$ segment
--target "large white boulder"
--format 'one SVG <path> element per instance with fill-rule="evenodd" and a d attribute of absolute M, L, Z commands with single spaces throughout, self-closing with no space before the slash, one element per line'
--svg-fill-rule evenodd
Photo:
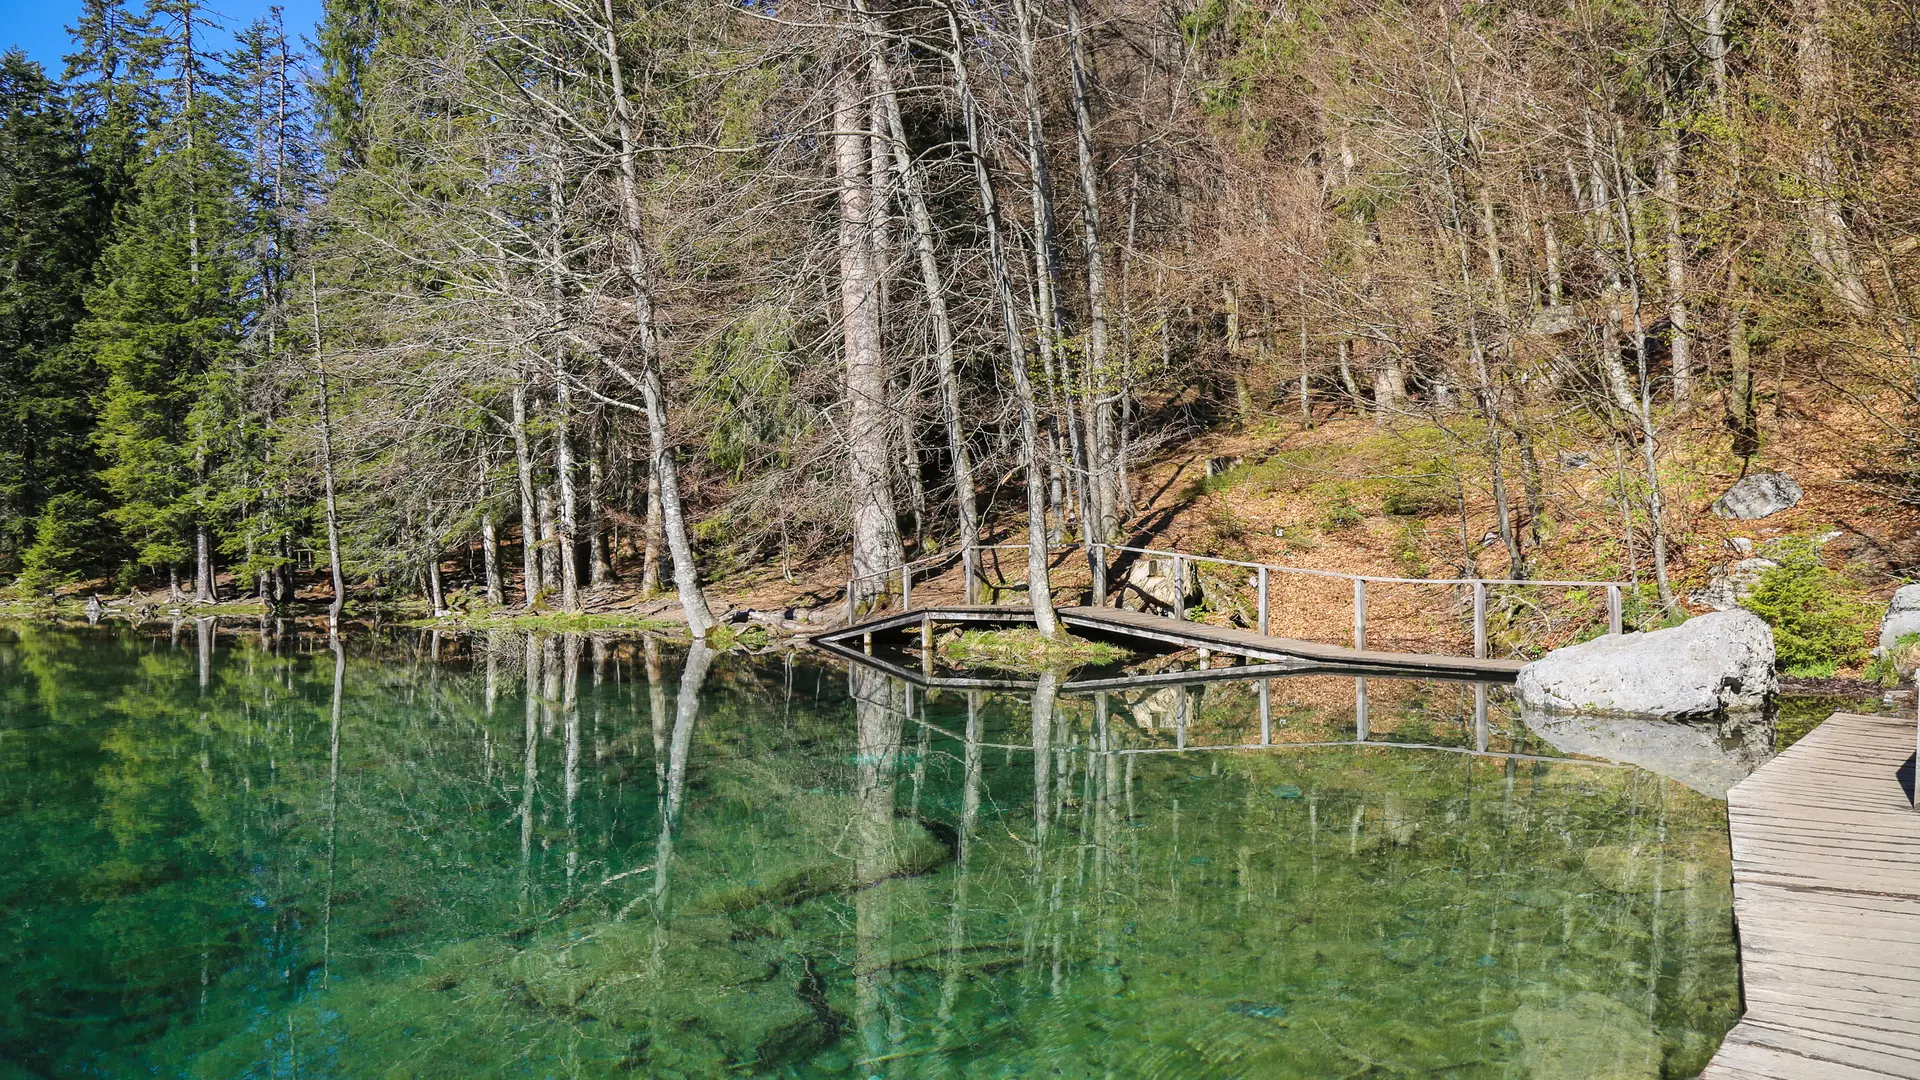
<path fill-rule="evenodd" d="M 1523 668 L 1515 684 L 1523 709 L 1562 714 L 1698 719 L 1763 708 L 1776 686 L 1774 645 L 1770 627 L 1752 612 L 1737 610 L 1700 615 L 1679 626 L 1645 633 L 1610 635 L 1555 651 Z"/>
<path fill-rule="evenodd" d="M 1891 599 L 1881 625 L 1878 648 L 1882 651 L 1889 650 L 1901 636 L 1920 632 L 1920 584 L 1904 586 L 1897 590 Z"/>
<path fill-rule="evenodd" d="M 1797 506 L 1804 494 L 1799 484 L 1785 474 L 1774 472 L 1761 472 L 1749 476 L 1739 481 L 1711 505 L 1712 512 L 1721 517 L 1748 520 L 1761 518 Z"/>

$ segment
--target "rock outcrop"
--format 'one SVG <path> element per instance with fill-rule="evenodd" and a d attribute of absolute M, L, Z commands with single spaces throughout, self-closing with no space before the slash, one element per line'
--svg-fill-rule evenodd
<path fill-rule="evenodd" d="M 1757 616 L 1741 609 L 1698 616 L 1675 628 L 1603 637 L 1555 651 L 1523 668 L 1515 686 L 1523 709 L 1542 713 L 1636 717 L 1652 719 L 1713 719 L 1731 712 L 1760 711 L 1775 688 L 1775 652 L 1770 628 Z"/>
<path fill-rule="evenodd" d="M 1891 648 L 1902 635 L 1920 633 L 1920 584 L 1904 586 L 1896 591 L 1891 599 L 1881 625 L 1878 648 L 1883 652 Z"/>
<path fill-rule="evenodd" d="M 1711 505 L 1712 512 L 1721 517 L 1748 520 L 1762 518 L 1796 506 L 1804 494 L 1799 484 L 1784 474 L 1776 472 L 1762 472 L 1753 474 L 1739 481 Z"/>
<path fill-rule="evenodd" d="M 1689 602 L 1718 611 L 1733 610 L 1756 588 L 1763 573 L 1778 566 L 1775 561 L 1762 557 L 1748 557 L 1729 564 L 1721 564 L 1711 567 L 1709 585 L 1688 595 Z"/>

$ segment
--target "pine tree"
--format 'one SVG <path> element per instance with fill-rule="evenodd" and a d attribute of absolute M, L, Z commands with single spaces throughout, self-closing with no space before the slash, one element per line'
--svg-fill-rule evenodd
<path fill-rule="evenodd" d="M 249 268 L 241 245 L 236 197 L 245 171 L 232 150 L 236 110 L 218 91 L 209 58 L 196 41 L 206 24 L 193 0 L 160 0 L 149 11 L 160 31 L 153 45 L 164 58 L 166 114 L 153 129 L 136 184 L 136 197 L 102 262 L 98 284 L 89 296 L 84 338 L 108 376 L 96 439 L 108 463 L 102 475 L 117 504 L 107 514 L 135 542 L 137 562 L 154 567 L 193 561 L 195 599 L 213 600 L 213 482 L 222 427 L 219 399 L 207 391 L 229 368 L 247 320 Z"/>
<path fill-rule="evenodd" d="M 96 178 L 83 159 L 79 126 L 58 88 L 37 65 L 15 49 L 0 57 L 0 268 L 0 572 L 17 568 L 37 533 L 48 527 L 39 520 L 62 495 L 72 496 L 55 507 L 97 517 L 92 476 L 97 467 L 88 438 L 98 370 L 67 348 L 74 327 L 83 313 L 82 300 L 88 272 L 95 259 L 100 219 Z M 98 547 L 101 537 L 61 526 L 55 529 L 79 547 Z M 46 566 L 59 578 L 75 568 L 73 553 Z"/>

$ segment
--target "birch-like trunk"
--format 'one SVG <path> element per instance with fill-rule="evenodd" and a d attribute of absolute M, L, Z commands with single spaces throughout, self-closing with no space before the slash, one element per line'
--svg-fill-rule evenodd
<path fill-rule="evenodd" d="M 510 393 L 512 438 L 514 443 L 522 544 L 523 582 L 523 609 L 532 610 L 538 602 L 542 589 L 538 542 L 538 523 L 535 499 L 534 467 L 528 427 L 528 392 L 529 373 L 524 365 Z"/>
<path fill-rule="evenodd" d="M 1028 587 L 1037 630 L 1050 639 L 1060 634 L 1050 595 L 1050 579 L 1045 540 L 1047 530 L 1045 482 L 1040 463 L 1040 438 L 1036 402 L 1027 367 L 1025 343 L 1019 328 L 1016 294 L 1006 253 L 997 194 L 985 150 L 978 107 L 960 49 L 966 40 L 952 6 L 946 12 L 951 38 L 951 64 L 961 104 L 969 153 L 973 162 L 977 192 L 988 239 L 988 255 L 1019 417 L 1020 450 L 1026 483 L 1028 542 Z"/>
<path fill-rule="evenodd" d="M 881 330 L 880 287 L 881 270 L 874 255 L 874 228 L 883 209 L 875 205 L 872 177 L 863 66 L 857 56 L 845 58 L 835 76 L 834 137 L 838 216 L 839 293 L 844 363 L 844 393 L 847 406 L 847 439 L 852 501 L 852 589 L 856 604 L 888 588 L 884 572 L 904 562 L 889 474 L 889 382 Z"/>
<path fill-rule="evenodd" d="M 947 285 L 938 261 L 933 219 L 926 200 L 926 182 L 920 164 L 911 156 L 891 69 L 877 32 L 873 44 L 873 70 L 879 102 L 884 111 L 894 166 L 906 204 L 916 260 L 927 305 L 949 459 L 953 474 L 953 486 L 963 567 L 965 603 L 976 603 L 980 574 L 980 517 L 972 453 L 967 441 L 954 343 L 954 331 L 947 303 Z"/>
<path fill-rule="evenodd" d="M 1801 93 L 1802 133 L 1807 141 L 1805 166 L 1808 195 L 1804 201 L 1812 260 L 1840 304 L 1853 316 L 1864 316 L 1870 312 L 1871 299 L 1857 265 L 1840 196 L 1842 176 L 1836 157 L 1838 150 L 1836 131 L 1838 125 L 1832 41 L 1829 36 L 1829 0 L 1797 0 L 1794 13 L 1798 34 L 1797 62 Z"/>
<path fill-rule="evenodd" d="M 645 259 L 646 213 L 641 196 L 638 172 L 637 122 L 633 103 L 629 97 L 616 33 L 613 0 L 602 0 L 604 42 L 611 93 L 619 130 L 619 195 L 625 235 L 621 253 L 631 295 L 641 370 L 636 374 L 616 365 L 617 371 L 640 388 L 648 423 L 652 470 L 658 478 L 662 525 L 673 560 L 674 577 L 685 620 L 695 641 L 703 641 L 715 621 L 700 588 L 671 448 L 664 388 L 659 371 L 660 354 L 649 268 Z"/>
<path fill-rule="evenodd" d="M 328 618 L 330 636 L 336 634 L 342 617 L 346 595 L 342 566 L 336 490 L 336 473 L 332 443 L 330 387 L 326 369 L 317 292 L 317 272 L 310 265 L 310 297 L 313 328 L 315 364 L 320 401 L 320 425 L 324 510 L 332 594 Z"/>

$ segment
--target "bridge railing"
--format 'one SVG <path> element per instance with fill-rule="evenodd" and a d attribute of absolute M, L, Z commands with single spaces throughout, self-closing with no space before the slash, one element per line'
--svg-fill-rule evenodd
<path fill-rule="evenodd" d="M 1275 630 L 1276 579 L 1295 578 L 1344 583 L 1342 602 L 1351 606 L 1353 648 L 1369 648 L 1369 606 L 1385 589 L 1448 590 L 1462 605 L 1471 604 L 1472 656 L 1487 657 L 1493 647 L 1489 616 L 1498 608 L 1506 610 L 1510 620 L 1527 607 L 1546 610 L 1534 597 L 1541 591 L 1603 593 L 1607 634 L 1624 633 L 1625 597 L 1633 585 L 1622 581 L 1490 578 L 1420 578 L 1362 574 L 1194 554 L 1158 548 L 1117 544 L 1071 545 L 1049 545 L 1050 593 L 1080 593 L 1091 606 L 1105 606 L 1116 599 L 1123 602 L 1129 588 L 1139 595 L 1142 606 L 1161 606 L 1175 620 L 1196 617 L 1184 601 L 1193 594 L 1193 579 L 1203 567 L 1229 570 L 1203 590 L 1203 598 L 1224 582 L 1241 594 L 1251 593 L 1253 605 L 1239 620 L 1261 633 L 1306 638 L 1305 628 L 1286 634 Z M 966 561 L 957 549 L 848 579 L 845 606 L 848 622 L 913 608 L 917 584 Z M 1028 544 L 982 545 L 979 564 L 966 567 L 965 580 L 987 586 L 989 604 L 1025 594 L 1025 581 L 1011 582 L 1001 568 L 1003 553 L 1027 552 Z M 1168 562 L 1174 602 L 1148 594 L 1133 581 L 1120 582 L 1118 599 L 1110 582 L 1117 555 Z M 1313 622 L 1322 621 L 1329 598 L 1321 591 L 1301 598 L 1288 589 L 1283 598 L 1298 599 L 1312 608 Z M 1573 626 L 1569 616 L 1550 636 L 1556 644 L 1594 626 L 1592 622 Z M 1060 558 L 1061 553 L 1085 552 L 1085 560 Z M 965 588 L 965 602 L 975 601 L 974 589 Z M 1431 641 L 1412 647 L 1430 652 Z M 1024 576 L 1025 557 L 1017 563 Z"/>
<path fill-rule="evenodd" d="M 1094 561 L 1097 575 L 1103 578 L 1110 568 L 1109 552 L 1169 562 L 1175 603 L 1165 605 L 1173 619 L 1189 617 L 1183 599 L 1191 594 L 1190 572 L 1200 566 L 1226 567 L 1247 575 L 1240 587 L 1252 591 L 1255 601 L 1250 628 L 1273 635 L 1274 578 L 1288 576 L 1346 583 L 1350 594 L 1353 648 L 1369 648 L 1369 601 L 1381 586 L 1439 588 L 1469 594 L 1472 612 L 1473 656 L 1486 657 L 1490 652 L 1489 615 L 1497 599 L 1513 606 L 1527 590 L 1605 591 L 1606 633 L 1618 634 L 1624 631 L 1624 599 L 1630 583 L 1600 580 L 1480 578 L 1419 578 L 1371 575 L 1190 554 L 1171 550 L 1125 545 L 1094 545 L 1100 554 Z M 1103 579 L 1097 590 L 1103 602 L 1111 593 Z M 1276 636 L 1303 636 L 1297 633 Z"/>

